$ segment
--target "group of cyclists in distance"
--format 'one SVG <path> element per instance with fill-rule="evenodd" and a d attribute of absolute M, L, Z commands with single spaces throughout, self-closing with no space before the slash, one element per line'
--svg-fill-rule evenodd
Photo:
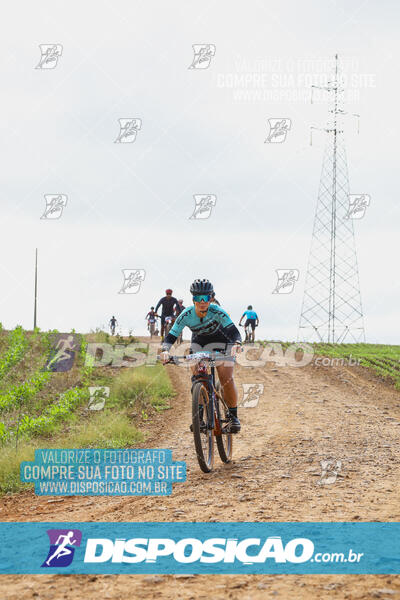
<path fill-rule="evenodd" d="M 186 326 L 192 331 L 190 347 L 190 354 L 204 351 L 219 352 L 232 358 L 229 362 L 224 360 L 216 367 L 223 394 L 229 409 L 229 418 L 228 429 L 229 433 L 238 433 L 241 427 L 237 412 L 238 394 L 233 378 L 234 360 L 237 353 L 241 351 L 242 339 L 239 330 L 217 300 L 212 283 L 207 279 L 195 279 L 189 288 L 194 303 L 186 308 L 183 304 L 183 300 L 174 298 L 172 289 L 166 289 L 165 294 L 158 302 L 156 306 L 152 306 L 146 316 L 149 331 L 151 336 L 159 334 L 156 321 L 159 317 L 161 324 L 161 361 L 165 364 L 170 361 L 171 356 L 169 351 L 172 345 L 182 340 L 182 331 Z M 246 331 L 246 337 L 245 342 L 254 342 L 255 336 L 255 329 L 259 324 L 258 316 L 250 304 L 243 313 L 238 325 L 242 327 L 242 320 L 246 319 L 244 326 Z M 199 379 L 196 364 L 192 369 L 192 386 Z M 114 327 L 115 332 L 116 319 L 114 315 L 110 321 L 110 328 Z M 161 306 L 161 316 L 156 312 Z"/>

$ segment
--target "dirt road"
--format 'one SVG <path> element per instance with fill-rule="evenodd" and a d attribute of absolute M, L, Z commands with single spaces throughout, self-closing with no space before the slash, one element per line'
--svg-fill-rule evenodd
<path fill-rule="evenodd" d="M 148 428 L 149 437 L 142 447 L 171 448 L 175 460 L 187 460 L 187 483 L 175 485 L 171 497 L 97 498 L 68 497 L 56 502 L 27 493 L 7 497 L 1 501 L 0 520 L 8 521 L 321 521 L 400 521 L 400 393 L 360 367 L 275 367 L 271 362 L 261 368 L 236 367 L 236 379 L 240 392 L 244 383 L 263 383 L 264 391 L 256 407 L 239 409 L 243 432 L 234 438 L 234 462 L 225 466 L 216 459 L 216 468 L 212 474 L 202 474 L 194 456 L 192 436 L 189 431 L 190 415 L 190 392 L 189 377 L 184 369 L 168 367 L 172 381 L 178 393 L 171 403 L 171 409 L 154 417 Z M 189 599 L 202 598 L 259 599 L 264 598 L 323 599 L 400 598 L 400 576 L 242 576 L 52 576 L 47 574 L 38 576 L 0 576 L 1 598 L 6 600 L 69 598 L 76 600 L 142 598 Z M 321 475 L 320 460 L 330 459 L 341 460 L 342 467 L 336 482 L 330 485 L 317 485 Z"/>

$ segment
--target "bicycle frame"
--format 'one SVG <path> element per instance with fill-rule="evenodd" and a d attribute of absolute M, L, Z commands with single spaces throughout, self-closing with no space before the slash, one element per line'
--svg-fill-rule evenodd
<path fill-rule="evenodd" d="M 198 380 L 203 382 L 207 388 L 209 400 L 207 408 L 209 412 L 209 420 L 208 418 L 209 429 L 214 430 L 214 435 L 221 435 L 222 431 L 221 426 L 221 415 L 216 413 L 220 411 L 216 400 L 216 396 L 227 409 L 227 405 L 223 397 L 216 388 L 216 380 L 215 371 L 217 362 L 234 362 L 234 358 L 225 356 L 215 352 L 199 352 L 187 357 L 182 357 L 172 356 L 170 362 L 177 364 L 182 360 L 188 363 L 197 362 L 197 368 Z M 210 369 L 209 374 L 207 363 L 209 363 Z"/>
<path fill-rule="evenodd" d="M 208 473 L 212 471 L 214 462 L 214 444 L 215 442 L 222 462 L 227 463 L 231 461 L 232 455 L 232 433 L 224 427 L 224 423 L 230 424 L 229 408 L 224 399 L 220 384 L 216 382 L 215 368 L 218 360 L 234 362 L 235 358 L 216 352 L 198 352 L 186 357 L 171 356 L 168 362 L 178 365 L 181 360 L 187 363 L 197 363 L 196 373 L 197 377 L 192 387 L 192 422 L 190 429 L 193 433 L 197 460 L 202 471 Z M 202 412 L 199 411 L 202 405 Z"/>

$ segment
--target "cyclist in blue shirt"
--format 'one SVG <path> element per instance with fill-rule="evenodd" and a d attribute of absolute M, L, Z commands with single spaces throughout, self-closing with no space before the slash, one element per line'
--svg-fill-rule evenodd
<path fill-rule="evenodd" d="M 243 314 L 240 320 L 239 325 L 240 326 L 242 325 L 242 321 L 244 317 L 246 317 L 246 321 L 244 327 L 250 326 L 252 330 L 251 335 L 251 339 L 250 341 L 254 342 L 255 338 L 255 327 L 257 327 L 259 323 L 258 315 L 257 314 L 253 309 L 252 305 L 249 305 L 246 310 Z"/>
<path fill-rule="evenodd" d="M 240 333 L 224 309 L 217 305 L 212 303 L 213 286 L 208 279 L 196 279 L 189 288 L 193 298 L 194 305 L 185 309 L 177 318 L 173 326 L 166 337 L 161 348 L 162 352 L 161 357 L 165 364 L 169 359 L 169 351 L 186 325 L 192 332 L 191 346 L 190 353 L 205 351 L 219 351 L 228 355 L 235 356 L 240 351 L 241 341 Z M 232 433 L 239 433 L 241 425 L 237 415 L 238 394 L 233 377 L 233 362 L 224 361 L 217 366 L 218 376 L 229 411 L 229 417 L 228 430 Z M 192 383 L 197 380 L 197 366 L 193 370 Z"/>

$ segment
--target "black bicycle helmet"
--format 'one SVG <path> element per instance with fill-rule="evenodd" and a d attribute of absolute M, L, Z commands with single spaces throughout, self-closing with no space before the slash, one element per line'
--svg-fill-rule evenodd
<path fill-rule="evenodd" d="M 207 279 L 197 279 L 191 284 L 190 288 L 190 292 L 192 295 L 201 294 L 212 294 L 214 290 L 213 287 L 212 283 Z"/>

